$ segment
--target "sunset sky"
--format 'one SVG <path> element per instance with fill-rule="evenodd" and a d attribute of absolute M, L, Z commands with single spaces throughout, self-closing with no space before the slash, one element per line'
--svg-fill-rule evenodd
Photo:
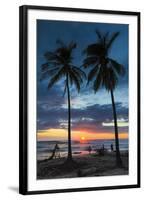
<path fill-rule="evenodd" d="M 63 140 L 67 139 L 67 95 L 63 96 L 64 86 L 64 80 L 62 80 L 55 85 L 52 89 L 48 90 L 47 87 L 49 80 L 40 81 L 40 69 L 42 64 L 46 62 L 43 55 L 47 51 L 53 51 L 56 47 L 56 40 L 60 39 L 66 43 L 73 41 L 77 43 L 77 47 L 74 52 L 73 57 L 74 57 L 73 61 L 74 65 L 81 66 L 84 56 L 82 52 L 88 44 L 94 43 L 96 40 L 95 30 L 97 29 L 103 32 L 109 31 L 110 32 L 120 31 L 120 35 L 114 43 L 110 53 L 110 57 L 117 60 L 119 63 L 123 64 L 126 70 L 125 76 L 119 80 L 118 86 L 114 92 L 117 112 L 119 131 L 119 138 L 128 138 L 128 26 L 129 25 L 96 23 L 74 22 L 39 20 L 37 22 L 37 132 L 38 140 Z M 80 140 L 84 139 L 88 140 L 93 139 L 114 139 L 114 126 L 110 93 L 108 93 L 105 89 L 101 89 L 95 94 L 92 89 L 92 85 L 86 86 L 86 82 L 82 87 L 80 93 L 76 92 L 74 87 L 71 87 L 71 97 L 72 119 L 72 140 Z"/>

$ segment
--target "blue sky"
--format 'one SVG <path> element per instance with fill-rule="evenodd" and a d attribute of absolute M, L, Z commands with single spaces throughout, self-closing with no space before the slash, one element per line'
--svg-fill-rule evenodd
<path fill-rule="evenodd" d="M 56 21 L 42 20 L 38 20 L 37 23 L 37 127 L 38 131 L 51 129 L 52 128 L 58 128 L 67 129 L 67 101 L 66 94 L 63 98 L 63 89 L 64 91 L 63 83 L 63 79 L 50 90 L 47 89 L 49 79 L 45 80 L 41 82 L 40 80 L 41 72 L 40 74 L 41 65 L 46 62 L 44 55 L 46 51 L 52 51 L 57 48 L 56 41 L 57 39 L 61 39 L 64 43 L 68 44 L 69 42 L 73 41 L 77 43 L 77 47 L 73 54 L 73 63 L 78 66 L 81 66 L 84 58 L 82 51 L 90 44 L 96 42 L 96 37 L 95 30 L 97 29 L 102 32 L 106 32 L 109 31 L 110 33 L 120 31 L 120 35 L 115 41 L 111 50 L 109 54 L 109 57 L 113 58 L 123 65 L 124 65 L 126 72 L 125 76 L 119 79 L 118 85 L 114 92 L 117 111 L 119 123 L 119 132 L 128 132 L 128 25 L 118 24 L 95 23 L 77 22 Z M 99 134 L 103 132 L 113 132 L 113 125 L 110 125 L 113 119 L 110 94 L 104 89 L 100 89 L 95 95 L 90 84 L 87 88 L 84 83 L 79 94 L 76 91 L 74 87 L 71 87 L 72 120 L 72 130 L 79 130 L 84 127 L 88 131 Z"/>

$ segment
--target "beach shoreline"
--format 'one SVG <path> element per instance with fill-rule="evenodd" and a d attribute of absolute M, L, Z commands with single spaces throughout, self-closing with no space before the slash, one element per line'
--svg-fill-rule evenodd
<path fill-rule="evenodd" d="M 124 175 L 128 175 L 128 151 L 123 151 L 121 152 L 121 156 L 123 163 L 123 167 L 116 167 L 116 159 L 115 152 L 107 152 L 103 155 L 94 154 L 80 155 L 73 156 L 73 159 L 76 164 L 76 165 L 72 167 L 68 167 L 68 166 L 64 164 L 66 160 L 66 158 L 65 157 L 52 159 L 52 160 L 47 159 L 39 161 L 38 159 L 37 164 L 37 179 L 49 179 L 64 178 L 85 177 L 103 176 Z"/>

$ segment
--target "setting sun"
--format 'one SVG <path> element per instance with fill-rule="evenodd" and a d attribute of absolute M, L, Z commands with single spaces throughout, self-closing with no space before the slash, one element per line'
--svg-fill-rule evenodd
<path fill-rule="evenodd" d="M 84 135 L 83 137 L 82 135 L 81 140 L 84 141 L 85 139 Z"/>

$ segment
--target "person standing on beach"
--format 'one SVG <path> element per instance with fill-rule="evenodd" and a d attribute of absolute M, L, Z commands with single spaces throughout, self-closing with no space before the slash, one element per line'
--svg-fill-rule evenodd
<path fill-rule="evenodd" d="M 114 151 L 113 146 L 113 144 L 111 144 L 111 152 L 113 152 Z"/>
<path fill-rule="evenodd" d="M 91 154 L 92 149 L 90 145 L 88 148 L 89 154 Z"/>
<path fill-rule="evenodd" d="M 55 149 L 55 159 L 56 157 L 56 156 L 60 158 L 60 148 L 56 142 Z"/>

